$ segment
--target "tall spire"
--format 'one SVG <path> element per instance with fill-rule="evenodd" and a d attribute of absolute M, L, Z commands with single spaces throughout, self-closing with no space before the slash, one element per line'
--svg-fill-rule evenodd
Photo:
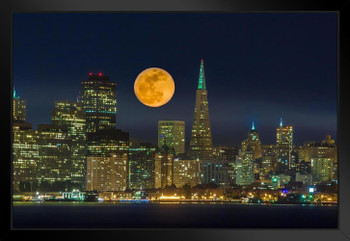
<path fill-rule="evenodd" d="M 252 120 L 252 125 L 251 130 L 255 130 L 254 120 L 253 122 Z"/>
<path fill-rule="evenodd" d="M 203 59 L 201 59 L 200 68 L 199 77 L 198 84 L 198 88 L 196 89 L 201 89 L 206 90 L 205 72 L 204 71 L 204 63 Z"/>
<path fill-rule="evenodd" d="M 196 91 L 196 99 L 194 111 L 194 116 L 191 134 L 190 147 L 190 157 L 198 159 L 202 161 L 209 161 L 214 159 L 213 154 L 212 139 L 210 123 L 208 103 L 208 97 L 206 88 L 203 59 L 201 59 L 200 72 L 199 76 L 198 87 Z"/>
<path fill-rule="evenodd" d="M 280 119 L 280 127 L 284 126 L 283 125 L 282 116 Z"/>

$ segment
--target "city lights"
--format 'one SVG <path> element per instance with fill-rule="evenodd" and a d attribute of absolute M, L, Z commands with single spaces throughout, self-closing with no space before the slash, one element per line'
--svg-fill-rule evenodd
<path fill-rule="evenodd" d="M 276 131 L 276 143 L 267 145 L 262 142 L 257 125 L 253 120 L 246 139 L 241 141 L 241 146 L 217 146 L 213 145 L 209 112 L 208 92 L 204 68 L 204 59 L 200 64 L 195 106 L 188 153 L 185 147 L 185 121 L 164 119 L 158 121 L 158 130 L 153 131 L 158 138 L 157 144 L 142 142 L 135 138 L 130 137 L 129 133 L 117 128 L 117 106 L 116 83 L 100 73 L 96 74 L 88 73 L 88 80 L 81 81 L 81 96 L 75 101 L 56 101 L 51 114 L 51 124 L 40 124 L 35 131 L 26 120 L 26 101 L 21 99 L 13 90 L 13 174 L 14 200 L 45 202 L 56 201 L 93 202 L 170 202 L 174 201 L 189 202 L 222 202 L 268 204 L 272 203 L 315 204 L 331 204 L 337 202 L 337 148 L 333 139 L 329 135 L 320 142 L 313 142 L 298 146 L 294 143 L 294 126 L 283 124 L 282 117 Z"/>

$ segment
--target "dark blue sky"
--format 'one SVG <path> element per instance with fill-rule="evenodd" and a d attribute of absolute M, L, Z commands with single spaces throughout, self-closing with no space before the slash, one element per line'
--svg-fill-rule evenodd
<path fill-rule="evenodd" d="M 255 121 L 255 125 L 260 134 L 263 144 L 275 143 L 276 128 L 281 116 L 286 124 L 294 125 L 295 129 L 294 135 L 297 145 L 309 140 L 321 141 L 327 133 L 336 136 L 337 104 L 337 15 L 333 13 L 251 13 L 211 14 L 197 13 L 64 13 L 23 13 L 14 15 L 13 48 L 13 83 L 18 94 L 27 101 L 27 121 L 35 125 L 50 122 L 50 116 L 55 100 L 76 100 L 81 87 L 81 81 L 87 79 L 89 72 L 97 73 L 101 72 L 117 83 L 117 128 L 130 132 L 130 136 L 138 138 L 142 141 L 157 141 L 157 123 L 159 119 L 171 119 L 186 120 L 186 141 L 188 145 L 192 123 L 199 69 L 200 59 L 204 58 L 213 141 L 215 145 L 239 145 L 247 136 L 251 121 Z M 176 89 L 172 100 L 161 108 L 152 108 L 142 105 L 135 96 L 133 90 L 134 81 L 140 72 L 148 67 L 159 67 L 168 71 L 175 80 Z"/>

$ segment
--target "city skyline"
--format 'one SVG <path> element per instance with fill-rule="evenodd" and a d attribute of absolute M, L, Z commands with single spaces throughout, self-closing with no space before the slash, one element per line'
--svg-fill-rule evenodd
<path fill-rule="evenodd" d="M 97 14 L 55 14 L 51 15 L 39 14 L 17 14 L 14 19 L 14 85 L 18 94 L 27 102 L 27 118 L 34 128 L 39 124 L 48 123 L 55 100 L 75 100 L 78 95 L 80 82 L 87 78 L 87 73 L 102 73 L 117 83 L 117 128 L 129 132 L 131 137 L 137 138 L 141 141 L 157 143 L 157 122 L 162 119 L 185 120 L 186 146 L 188 146 L 192 123 L 200 58 L 204 58 L 213 140 L 213 145 L 239 145 L 246 135 L 253 120 L 263 143 L 275 143 L 275 130 L 281 117 L 287 125 L 293 125 L 295 130 L 295 143 L 300 145 L 309 140 L 320 141 L 329 133 L 336 139 L 336 50 L 336 15 L 328 14 L 252 14 L 245 15 L 235 14 L 214 15 L 196 14 L 116 14 L 101 15 Z M 155 109 L 143 106 L 138 102 L 131 87 L 139 72 L 148 67 L 159 66 L 168 71 L 174 77 L 176 88 L 173 99 L 165 106 Z M 25 31 L 37 31 L 36 34 L 31 34 L 26 46 L 32 45 L 34 48 L 25 48 L 20 40 Z M 130 45 L 133 50 L 126 44 L 120 44 L 142 33 L 144 37 L 141 42 L 133 41 Z M 155 34 L 158 27 L 163 29 L 164 40 L 160 41 L 150 35 Z M 209 32 L 222 35 L 228 40 L 216 40 Z M 98 29 L 96 36 L 106 31 L 107 35 L 99 40 L 94 36 L 94 29 Z M 199 24 L 195 34 L 190 34 L 187 30 L 195 24 Z M 71 61 L 81 57 L 85 58 L 75 68 Z M 62 52 L 52 56 L 52 43 Z M 67 28 L 63 27 L 66 20 L 75 22 Z M 165 50 L 169 45 L 182 51 Z M 112 20 L 119 24 L 110 31 Z M 149 50 L 151 40 L 159 41 Z M 164 31 L 167 23 L 174 31 Z M 101 24 L 89 24 L 94 20 L 100 20 Z M 191 20 L 188 29 L 184 26 L 187 20 Z M 263 25 L 277 19 L 278 23 Z M 180 35 L 178 43 L 175 41 L 176 33 Z M 88 34 L 94 40 L 85 40 Z M 38 21 L 46 19 L 45 25 Z M 30 55 L 34 61 L 27 61 Z M 95 50 L 91 46 L 101 46 Z M 121 45 L 125 46 L 127 50 L 122 50 Z M 117 35 L 115 28 L 120 28 Z M 217 43 L 225 43 L 222 47 Z M 103 44 L 107 44 L 106 48 L 102 48 Z M 228 45 L 229 41 L 236 44 Z M 81 47 L 77 46 L 83 40 Z M 333 35 L 327 30 L 334 31 Z M 84 32 L 83 36 L 78 34 Z"/>

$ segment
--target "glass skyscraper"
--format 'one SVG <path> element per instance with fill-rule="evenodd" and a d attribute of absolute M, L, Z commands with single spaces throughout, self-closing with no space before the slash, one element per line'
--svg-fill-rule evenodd
<path fill-rule="evenodd" d="M 95 132 L 99 130 L 112 129 L 116 127 L 116 114 L 117 110 L 116 89 L 116 83 L 109 80 L 109 77 L 105 76 L 100 73 L 97 75 L 90 73 L 88 80 L 82 81 L 81 98 L 86 115 L 86 124 L 87 132 Z"/>

